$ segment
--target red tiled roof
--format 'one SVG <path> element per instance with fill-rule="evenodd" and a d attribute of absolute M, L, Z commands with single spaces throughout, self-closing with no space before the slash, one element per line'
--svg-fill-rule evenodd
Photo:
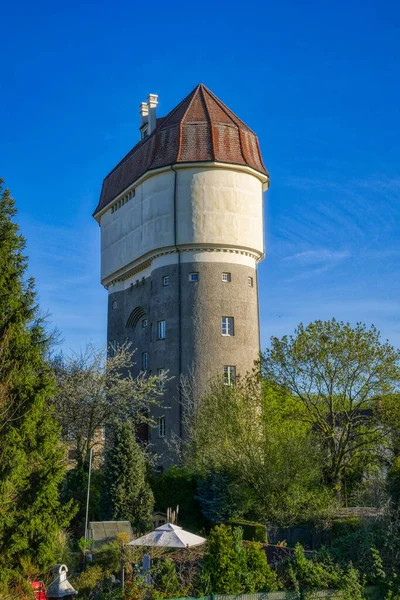
<path fill-rule="evenodd" d="M 262 158 L 257 137 L 241 120 L 204 85 L 200 84 L 164 118 L 157 118 L 156 128 L 149 136 L 140 141 L 104 179 L 99 203 L 93 215 L 95 215 L 112 201 L 116 196 L 150 170 L 179 163 L 214 161 L 248 166 L 262 173 L 267 174 Z"/>

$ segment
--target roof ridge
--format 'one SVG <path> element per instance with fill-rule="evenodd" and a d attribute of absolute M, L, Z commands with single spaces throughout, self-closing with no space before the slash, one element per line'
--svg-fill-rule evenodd
<path fill-rule="evenodd" d="M 201 87 L 202 84 L 198 84 L 192 91 L 188 96 L 186 96 L 184 100 L 186 100 L 192 95 L 187 107 L 183 114 L 179 124 L 179 142 L 177 156 L 176 160 L 179 161 L 182 149 L 182 130 L 183 122 L 185 118 L 188 111 L 192 105 L 193 101 L 196 96 L 196 92 L 198 92 Z M 183 105 L 181 103 L 179 106 Z"/>
<path fill-rule="evenodd" d="M 211 151 L 214 162 L 215 160 L 215 156 L 214 139 L 212 123 L 209 107 L 203 90 L 207 88 L 202 84 L 200 84 L 200 88 L 201 92 L 202 100 L 205 106 L 207 116 L 210 129 L 211 145 Z"/>
<path fill-rule="evenodd" d="M 164 127 L 165 125 L 172 117 L 185 102 L 189 99 L 192 94 L 194 98 L 194 96 L 196 91 L 200 84 L 198 84 L 184 99 L 167 114 L 163 121 L 160 125 L 160 127 Z M 191 103 L 193 99 L 193 98 L 190 99 L 189 105 L 189 107 Z M 184 114 L 185 115 L 186 115 L 187 109 L 186 110 Z"/>
<path fill-rule="evenodd" d="M 129 158 L 131 154 L 137 150 L 139 146 L 145 145 L 148 140 L 152 138 L 154 134 L 158 132 L 172 117 L 186 100 L 190 97 L 201 84 L 198 84 L 189 94 L 164 117 L 162 117 L 162 121 L 158 124 L 156 122 L 156 127 L 151 133 L 151 134 L 138 141 L 132 149 L 125 155 L 123 157 L 112 170 L 108 173 L 104 179 L 106 179 L 120 167 L 123 162 Z"/>
<path fill-rule="evenodd" d="M 256 135 L 254 131 L 243 121 L 221 100 L 208 88 L 204 84 L 200 84 L 207 92 L 211 97 L 215 101 L 216 101 L 219 106 L 227 116 L 231 118 L 234 117 L 233 120 L 237 120 L 239 123 L 234 123 L 238 126 L 240 124 L 252 133 Z"/>

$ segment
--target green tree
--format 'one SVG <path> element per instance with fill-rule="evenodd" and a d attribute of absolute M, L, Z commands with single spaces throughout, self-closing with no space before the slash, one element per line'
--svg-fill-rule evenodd
<path fill-rule="evenodd" d="M 307 326 L 299 325 L 293 336 L 285 336 L 281 339 L 271 337 L 271 347 L 262 355 L 261 365 L 264 378 L 287 389 L 303 406 L 302 419 L 314 433 L 324 458 L 326 479 L 336 492 L 337 496 L 341 497 L 343 480 L 352 472 L 355 464 L 369 465 L 377 459 L 377 449 L 385 442 L 386 430 L 378 416 L 379 398 L 393 394 L 399 389 L 399 370 L 400 353 L 387 342 L 381 342 L 379 331 L 373 326 L 369 328 L 359 322 L 354 328 L 348 324 L 334 320 L 328 321 L 315 321 Z"/>
<path fill-rule="evenodd" d="M 276 591 L 278 588 L 276 575 L 268 564 L 265 551 L 261 544 L 257 542 L 249 542 L 246 547 L 246 563 L 247 567 L 246 590 L 247 593 L 254 593 L 270 591 Z"/>
<path fill-rule="evenodd" d="M 207 518 L 217 523 L 231 517 L 262 518 L 277 522 L 288 523 L 306 519 L 325 509 L 331 502 L 331 495 L 323 485 L 322 476 L 322 464 L 308 425 L 298 417 L 303 408 L 294 398 L 279 386 L 266 383 L 261 387 L 258 376 L 252 375 L 237 381 L 235 386 L 228 386 L 219 380 L 212 382 L 208 391 L 196 405 L 185 406 L 184 414 L 188 423 L 190 444 L 186 444 L 186 462 L 204 476 L 205 484 L 200 483 L 197 496 Z"/>
<path fill-rule="evenodd" d="M 60 441 L 60 433 L 50 403 L 55 387 L 54 377 L 46 358 L 50 340 L 38 311 L 33 278 L 26 278 L 27 260 L 24 255 L 25 241 L 13 220 L 16 214 L 15 202 L 0 180 L 0 567 L 17 568 L 25 561 L 42 568 L 49 567 L 53 560 L 59 529 L 67 525 L 71 511 L 71 506 L 61 507 L 58 489 L 65 472 L 65 450 Z"/>
<path fill-rule="evenodd" d="M 135 532 L 142 533 L 152 528 L 152 522 L 151 517 L 154 505 L 154 498 L 147 479 L 147 467 L 145 453 L 135 438 L 135 429 L 130 421 L 118 421 L 114 424 L 110 442 L 110 448 L 106 453 L 105 464 L 103 509 L 105 518 L 116 520 L 129 520 Z"/>
<path fill-rule="evenodd" d="M 178 577 L 175 564 L 173 560 L 168 558 L 162 559 L 155 562 L 151 570 L 151 576 L 154 587 L 152 598 L 171 598 L 178 597 L 181 593 L 181 588 Z"/>
<path fill-rule="evenodd" d="M 244 577 L 242 556 L 238 549 L 237 541 L 231 528 L 225 525 L 218 525 L 211 531 L 207 541 L 203 562 L 201 574 L 201 582 L 203 586 L 203 592 L 208 594 L 212 593 L 221 594 L 240 594 L 243 590 L 243 577 Z"/>

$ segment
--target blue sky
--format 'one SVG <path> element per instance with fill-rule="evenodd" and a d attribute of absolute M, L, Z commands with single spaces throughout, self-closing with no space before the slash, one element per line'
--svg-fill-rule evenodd
<path fill-rule="evenodd" d="M 392 343 L 400 347 L 400 145 L 400 3 L 359 1 L 327 3 L 318 1 L 242 2 L 135 2 L 119 1 L 57 3 L 40 1 L 8 3 L 2 8 L 0 122 L 0 173 L 18 201 L 20 226 L 27 239 L 31 273 L 35 276 L 42 309 L 49 311 L 64 337 L 64 351 L 78 350 L 89 341 L 106 342 L 106 293 L 99 284 L 99 229 L 91 214 L 97 203 L 103 177 L 138 140 L 138 105 L 150 92 L 159 94 L 158 115 L 165 114 L 199 82 L 204 83 L 257 132 L 272 185 L 266 196 L 266 239 L 268 256 L 260 267 L 260 306 L 263 347 L 271 335 L 290 333 L 299 322 L 332 317 L 375 324 Z"/>

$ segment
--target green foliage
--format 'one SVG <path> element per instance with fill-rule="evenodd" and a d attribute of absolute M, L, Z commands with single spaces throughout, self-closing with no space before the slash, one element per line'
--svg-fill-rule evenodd
<path fill-rule="evenodd" d="M 392 503 L 396 506 L 400 506 L 400 455 L 394 459 L 388 474 L 388 492 Z"/>
<path fill-rule="evenodd" d="M 93 554 L 95 564 L 100 566 L 103 570 L 107 570 L 112 573 L 116 575 L 120 572 L 121 568 L 121 547 L 116 540 L 111 541 L 111 542 L 104 544 L 96 550 Z"/>
<path fill-rule="evenodd" d="M 364 529 L 364 525 L 361 519 L 357 517 L 348 517 L 346 518 L 335 519 L 332 524 L 331 530 L 332 538 L 334 539 L 353 534 L 358 532 L 363 529 Z"/>
<path fill-rule="evenodd" d="M 324 512 L 332 502 L 332 495 L 323 484 L 323 475 L 320 457 L 308 425 L 303 423 L 304 409 L 299 402 L 279 386 L 266 383 L 261 387 L 258 377 L 254 375 L 237 381 L 235 386 L 227 386 L 220 380 L 213 381 L 208 392 L 194 408 L 190 421 L 190 444 L 186 446 L 187 453 L 186 460 L 192 467 L 203 475 L 203 481 L 199 483 L 197 496 L 206 517 L 215 523 L 232 519 L 261 519 L 288 525 Z M 184 408 L 189 410 L 193 405 Z"/>
<path fill-rule="evenodd" d="M 266 591 L 273 591 L 278 589 L 276 575 L 268 565 L 265 552 L 261 544 L 257 542 L 250 542 L 244 547 L 241 527 L 234 528 L 224 525 L 219 525 L 212 530 L 208 538 L 200 578 L 200 592 L 207 594 L 215 593 L 228 594 L 251 593 Z"/>
<path fill-rule="evenodd" d="M 141 533 L 151 530 L 152 526 L 151 516 L 153 511 L 154 501 L 153 495 L 147 479 L 147 471 L 146 458 L 143 450 L 136 441 L 134 428 L 128 420 L 123 422 L 117 422 L 114 426 L 111 446 L 106 454 L 105 463 L 103 511 L 104 519 L 117 520 L 130 520 L 134 532 Z"/>
<path fill-rule="evenodd" d="M 243 520 L 231 520 L 229 524 L 233 527 L 238 527 L 242 528 L 243 532 L 243 539 L 248 541 L 257 542 L 264 544 L 266 543 L 266 526 L 262 524 L 254 522 Z"/>
<path fill-rule="evenodd" d="M 302 546 L 298 543 L 295 548 L 294 554 L 288 566 L 288 572 L 289 580 L 295 589 L 316 590 L 331 589 L 338 588 L 341 580 L 341 570 L 337 568 L 333 562 L 327 559 L 323 562 L 316 558 L 310 559 L 306 557 Z"/>
<path fill-rule="evenodd" d="M 244 514 L 251 510 L 254 503 L 251 492 L 246 486 L 241 485 L 235 473 L 209 471 L 199 483 L 195 499 L 199 501 L 202 513 L 207 520 L 213 524 L 218 524 L 230 521 L 234 518 L 239 518 Z"/>
<path fill-rule="evenodd" d="M 151 570 L 151 575 L 154 588 L 152 592 L 152 598 L 157 599 L 179 597 L 182 593 L 174 561 L 168 558 L 164 558 L 155 562 Z"/>
<path fill-rule="evenodd" d="M 260 543 L 256 542 L 249 542 L 246 547 L 246 593 L 254 593 L 272 591 L 276 591 L 278 588 L 276 575 L 267 562 L 265 551 Z"/>
<path fill-rule="evenodd" d="M 362 582 L 359 572 L 355 569 L 350 564 L 343 574 L 341 580 L 340 585 L 340 589 L 344 592 L 343 600 L 363 600 L 365 597 L 363 592 L 364 588 L 363 580 Z"/>
<path fill-rule="evenodd" d="M 344 322 L 332 321 L 315 321 L 307 326 L 299 325 L 293 336 L 271 337 L 271 348 L 264 353 L 261 363 L 264 378 L 289 391 L 303 408 L 302 419 L 309 427 L 315 437 L 323 459 L 325 478 L 340 500 L 343 482 L 358 473 L 356 479 L 360 480 L 363 467 L 369 469 L 372 462 L 379 460 L 380 445 L 385 442 L 387 431 L 382 422 L 378 420 L 380 405 L 377 398 L 393 395 L 399 389 L 400 353 L 387 342 L 381 342 L 379 331 L 373 326 L 369 328 L 359 322 L 354 328 Z"/>
<path fill-rule="evenodd" d="M 242 592 L 242 581 L 243 573 L 241 567 L 240 554 L 238 557 L 237 547 L 233 533 L 230 527 L 223 525 L 218 525 L 211 531 L 207 541 L 201 574 L 201 584 L 203 587 L 203 594 L 209 594 L 213 593 L 220 594 L 238 594 Z"/>
<path fill-rule="evenodd" d="M 0 600 L 34 600 L 34 596 L 32 588 L 25 577 L 18 571 L 5 568 L 0 568 Z"/>
<path fill-rule="evenodd" d="M 102 600 L 112 593 L 112 585 L 109 572 L 104 570 L 100 565 L 89 565 L 75 580 L 71 580 L 75 588 L 79 593 L 79 597 L 85 600 Z"/>
<path fill-rule="evenodd" d="M 65 527 L 73 513 L 70 505 L 62 507 L 59 501 L 59 486 L 65 474 L 65 450 L 60 441 L 60 433 L 49 402 L 55 390 L 54 379 L 46 357 L 51 339 L 46 331 L 36 303 L 34 281 L 26 278 L 27 261 L 23 254 L 25 242 L 13 220 L 16 213 L 14 201 L 0 180 L 0 429 L 0 567 L 19 568 L 22 560 L 29 560 L 39 568 L 45 569 L 51 565 L 55 556 L 57 535 L 61 527 Z"/>
<path fill-rule="evenodd" d="M 61 501 L 65 504 L 71 501 L 75 507 L 75 514 L 70 524 L 72 530 L 74 534 L 78 538 L 84 534 L 88 480 L 88 463 L 84 464 L 68 471 L 63 481 L 61 488 Z M 89 504 L 89 520 L 96 521 L 100 520 L 100 503 L 104 477 L 103 471 L 92 469 L 91 476 Z"/>
<path fill-rule="evenodd" d="M 382 583 L 386 576 L 380 554 L 376 547 L 381 541 L 382 534 L 381 525 L 374 527 L 361 524 L 358 520 L 348 519 L 339 522 L 339 526 L 335 530 L 336 534 L 343 533 L 337 536 L 325 550 L 321 552 L 321 556 L 327 555 L 344 570 L 351 563 L 361 575 L 365 577 L 367 583 L 373 585 L 378 585 Z"/>
<path fill-rule="evenodd" d="M 167 471 L 161 474 L 154 476 L 151 483 L 155 499 L 155 509 L 166 513 L 168 508 L 175 509 L 179 505 L 179 523 L 185 528 L 191 531 L 200 531 L 207 527 L 208 523 L 201 511 L 199 501 L 196 497 L 198 486 L 201 481 L 201 476 L 195 471 L 188 468 L 181 468 L 174 466 Z"/>

